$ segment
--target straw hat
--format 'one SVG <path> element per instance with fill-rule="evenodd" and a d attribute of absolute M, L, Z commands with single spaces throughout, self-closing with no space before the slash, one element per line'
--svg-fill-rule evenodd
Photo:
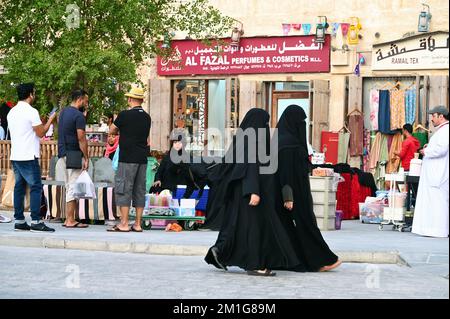
<path fill-rule="evenodd" d="M 134 87 L 136 88 L 132 88 L 129 92 L 125 94 L 126 97 L 130 97 L 135 99 L 139 99 L 143 100 L 144 98 L 144 90 L 140 88 Z"/>

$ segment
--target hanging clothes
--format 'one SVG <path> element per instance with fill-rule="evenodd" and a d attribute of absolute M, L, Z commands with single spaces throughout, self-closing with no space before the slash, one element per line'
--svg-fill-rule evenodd
<path fill-rule="evenodd" d="M 346 163 L 347 161 L 348 150 L 349 146 L 350 136 L 352 134 L 345 132 L 339 132 L 338 152 L 338 163 Z"/>
<path fill-rule="evenodd" d="M 378 132 L 374 143 L 372 147 L 370 162 L 371 167 L 370 171 L 374 176 L 376 182 L 378 183 L 384 176 L 385 169 L 388 158 L 388 154 L 387 137 L 389 135 L 382 134 Z M 377 184 L 377 187 L 381 189 L 380 184 Z"/>
<path fill-rule="evenodd" d="M 342 211 L 344 215 L 342 219 L 351 219 L 351 192 L 352 180 L 351 176 L 352 176 L 350 172 L 340 172 L 341 176 L 345 181 L 339 183 L 336 194 L 336 209 Z"/>
<path fill-rule="evenodd" d="M 401 129 L 405 123 L 405 91 L 403 90 L 394 89 L 390 91 L 390 129 L 393 130 L 397 129 Z"/>
<path fill-rule="evenodd" d="M 416 88 L 408 90 L 405 93 L 405 103 L 406 123 L 408 124 L 412 124 L 415 122 L 416 108 Z"/>
<path fill-rule="evenodd" d="M 395 155 L 394 153 L 400 153 L 402 148 L 402 134 L 400 133 L 396 133 L 393 138 L 391 146 L 389 150 L 389 160 L 386 169 L 386 173 L 390 174 L 393 173 L 397 172 L 400 165 L 400 158 Z"/>
<path fill-rule="evenodd" d="M 426 132 L 414 132 L 412 135 L 419 140 L 421 147 L 428 143 L 428 133 Z"/>
<path fill-rule="evenodd" d="M 371 134 L 370 130 L 365 129 L 364 132 L 364 142 L 363 161 L 363 169 L 365 172 L 369 172 L 370 151 L 371 139 Z"/>
<path fill-rule="evenodd" d="M 369 170 L 374 170 L 377 166 L 377 164 L 379 161 L 381 149 L 382 141 L 385 137 L 386 136 L 379 132 L 376 135 L 370 151 L 369 166 Z"/>
<path fill-rule="evenodd" d="M 351 131 L 350 138 L 350 156 L 359 156 L 363 155 L 363 143 L 364 123 L 364 119 L 362 115 L 358 113 L 354 113 L 349 116 L 349 130 Z"/>
<path fill-rule="evenodd" d="M 379 93 L 379 103 L 378 124 L 378 130 L 382 133 L 388 134 L 391 132 L 390 125 L 390 95 L 388 90 L 380 90 Z"/>
<path fill-rule="evenodd" d="M 378 130 L 378 124 L 379 104 L 379 91 L 376 89 L 372 89 L 370 92 L 370 116 L 371 130 Z"/>

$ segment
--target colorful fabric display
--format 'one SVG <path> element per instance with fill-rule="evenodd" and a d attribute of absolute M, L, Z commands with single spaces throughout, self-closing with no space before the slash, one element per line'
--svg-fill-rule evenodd
<path fill-rule="evenodd" d="M 416 88 L 409 90 L 408 89 L 405 93 L 405 107 L 406 119 L 406 123 L 411 124 L 415 123 L 416 107 Z"/>
<path fill-rule="evenodd" d="M 344 132 L 339 132 L 339 136 L 338 153 L 338 157 L 337 162 L 340 163 L 346 163 L 347 161 L 348 152 L 350 137 L 350 133 Z"/>
<path fill-rule="evenodd" d="M 389 91 L 387 90 L 380 90 L 379 93 L 379 103 L 378 124 L 378 129 L 381 133 L 390 134 L 391 132 L 391 127 L 390 120 L 391 122 L 390 107 L 390 98 Z"/>
<path fill-rule="evenodd" d="M 379 91 L 373 88 L 370 92 L 370 116 L 371 130 L 378 130 L 378 124 L 379 104 Z"/>
<path fill-rule="evenodd" d="M 354 113 L 349 116 L 349 129 L 351 133 L 350 136 L 350 146 L 349 150 L 350 152 L 350 156 L 359 156 L 363 155 L 363 143 L 364 123 L 364 119 L 362 114 L 358 114 Z"/>
<path fill-rule="evenodd" d="M 405 91 L 401 90 L 394 89 L 390 91 L 390 126 L 391 130 L 402 129 L 403 125 L 406 123 L 405 118 Z"/>
<path fill-rule="evenodd" d="M 398 133 L 394 135 L 389 152 L 389 160 L 386 169 L 386 173 L 389 174 L 397 172 L 400 165 L 400 158 L 395 155 L 394 152 L 400 153 L 402 146 L 402 133 Z"/>
<path fill-rule="evenodd" d="M 428 143 L 428 133 L 426 132 L 413 132 L 413 136 L 419 140 L 421 147 Z"/>

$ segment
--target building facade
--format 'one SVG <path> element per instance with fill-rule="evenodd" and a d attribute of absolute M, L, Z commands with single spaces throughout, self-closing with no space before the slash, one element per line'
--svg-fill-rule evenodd
<path fill-rule="evenodd" d="M 415 124 L 428 125 L 427 109 L 438 104 L 448 106 L 448 41 L 449 5 L 446 0 L 427 1 L 432 16 L 427 32 L 418 32 L 419 13 L 429 11 L 417 1 L 407 0 L 382 1 L 376 0 L 370 2 L 359 0 L 327 1 L 282 0 L 276 1 L 235 1 L 213 0 L 209 2 L 227 15 L 236 19 L 238 28 L 244 31 L 237 49 L 228 49 L 225 44 L 217 54 L 179 33 L 171 46 L 179 48 L 178 62 L 182 61 L 186 66 L 177 69 L 173 61 L 152 60 L 140 70 L 141 77 L 148 86 L 146 104 L 153 121 L 151 137 L 153 149 L 164 151 L 169 148 L 168 136 L 173 128 L 183 128 L 195 137 L 191 140 L 191 149 L 202 150 L 208 143 L 211 150 L 224 151 L 227 140 L 204 130 L 214 128 L 220 131 L 226 128 L 236 128 L 247 111 L 253 107 L 264 108 L 270 113 L 274 127 L 284 107 L 293 103 L 301 105 L 307 113 L 310 126 L 309 139 L 314 149 L 321 150 L 321 136 L 323 131 L 339 131 L 348 125 L 348 115 L 360 112 L 364 117 L 365 128 L 370 129 L 370 91 L 374 89 L 416 89 L 415 108 Z M 327 25 L 325 43 L 318 43 L 315 36 L 317 25 L 323 25 L 326 16 Z M 350 160 L 356 165 L 361 164 L 361 157 L 357 156 Z"/>

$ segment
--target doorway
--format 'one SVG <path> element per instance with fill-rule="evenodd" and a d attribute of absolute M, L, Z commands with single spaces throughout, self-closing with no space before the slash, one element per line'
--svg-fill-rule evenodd
<path fill-rule="evenodd" d="M 298 105 L 303 108 L 307 116 L 306 122 L 308 128 L 309 128 L 310 118 L 310 107 L 309 92 L 285 92 L 273 92 L 272 96 L 271 123 L 271 127 L 276 127 L 277 123 L 281 116 L 284 111 L 289 105 L 294 104 Z M 307 141 L 309 141 L 309 129 L 307 130 Z"/>

